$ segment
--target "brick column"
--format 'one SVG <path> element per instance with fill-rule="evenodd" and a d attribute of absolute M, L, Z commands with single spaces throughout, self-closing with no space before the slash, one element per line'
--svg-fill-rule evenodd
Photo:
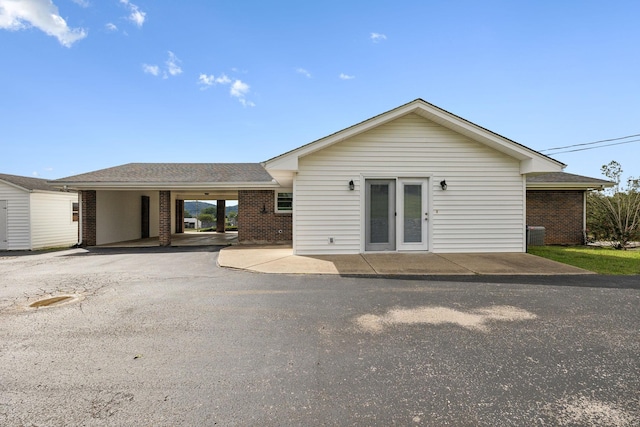
<path fill-rule="evenodd" d="M 184 200 L 176 200 L 176 204 L 175 208 L 176 210 L 175 214 L 176 222 L 175 226 L 176 228 L 176 233 L 184 233 Z"/>
<path fill-rule="evenodd" d="M 217 215 L 216 232 L 224 233 L 225 231 L 226 211 L 225 200 L 217 200 Z"/>
<path fill-rule="evenodd" d="M 97 198 L 95 190 L 82 190 L 80 195 L 82 204 L 81 211 L 81 217 L 82 235 L 83 241 L 81 242 L 82 246 L 96 246 L 96 212 Z"/>
<path fill-rule="evenodd" d="M 171 246 L 171 191 L 159 191 L 159 246 Z"/>

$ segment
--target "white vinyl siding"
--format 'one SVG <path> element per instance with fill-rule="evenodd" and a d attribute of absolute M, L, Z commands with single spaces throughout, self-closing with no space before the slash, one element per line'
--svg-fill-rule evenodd
<path fill-rule="evenodd" d="M 78 222 L 73 222 L 72 211 L 72 204 L 78 201 L 78 197 L 77 193 L 71 193 L 61 192 L 57 193 L 49 192 L 33 192 L 31 195 L 31 224 L 32 240 L 31 245 L 33 250 L 42 248 L 72 246 L 78 242 Z"/>
<path fill-rule="evenodd" d="M 7 200 L 7 241 L 5 245 L 5 249 L 10 250 L 27 250 L 31 249 L 30 242 L 29 192 L 25 190 L 0 182 L 0 200 Z"/>
<path fill-rule="evenodd" d="M 429 241 L 432 252 L 523 252 L 525 195 L 519 161 L 414 114 L 409 114 L 398 119 L 299 159 L 298 173 L 295 179 L 294 224 L 295 235 L 294 250 L 298 254 L 358 253 L 362 251 L 363 236 L 364 178 L 379 178 L 425 177 L 430 179 Z M 438 183 L 445 178 L 449 188 L 444 192 Z M 354 180 L 356 190 L 350 191 L 348 182 Z M 334 243 L 329 243 L 329 237 L 334 237 Z"/>

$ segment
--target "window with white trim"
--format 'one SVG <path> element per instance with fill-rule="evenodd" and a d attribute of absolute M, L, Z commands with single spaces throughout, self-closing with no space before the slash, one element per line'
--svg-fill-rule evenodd
<path fill-rule="evenodd" d="M 77 202 L 72 202 L 72 222 L 78 222 L 79 220 L 79 203 Z"/>
<path fill-rule="evenodd" d="M 292 212 L 293 208 L 293 192 L 290 190 L 283 191 L 276 191 L 276 195 L 275 199 L 276 203 L 275 210 L 276 212 L 285 213 Z"/>

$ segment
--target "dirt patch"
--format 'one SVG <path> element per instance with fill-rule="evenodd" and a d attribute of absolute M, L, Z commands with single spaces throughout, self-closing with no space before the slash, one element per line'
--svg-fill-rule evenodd
<path fill-rule="evenodd" d="M 560 400 L 546 408 L 555 420 L 556 425 L 562 426 L 577 425 L 604 426 L 613 426 L 622 427 L 639 425 L 640 420 L 626 411 L 606 402 L 603 402 L 596 399 L 585 397 L 575 397 L 573 398 Z"/>
<path fill-rule="evenodd" d="M 75 297 L 66 295 L 67 296 L 58 296 L 44 299 L 36 301 L 30 304 L 29 307 L 34 308 L 46 307 L 62 303 L 71 299 Z"/>
<path fill-rule="evenodd" d="M 394 309 L 381 316 L 369 314 L 358 317 L 356 322 L 360 328 L 368 332 L 378 333 L 383 331 L 385 327 L 400 325 L 431 324 L 429 325 L 452 324 L 468 329 L 486 332 L 488 328 L 487 323 L 493 321 L 519 321 L 535 319 L 536 315 L 525 310 L 510 306 L 496 306 L 480 308 L 466 312 L 445 307 L 421 307 L 408 309 L 404 308 Z"/>

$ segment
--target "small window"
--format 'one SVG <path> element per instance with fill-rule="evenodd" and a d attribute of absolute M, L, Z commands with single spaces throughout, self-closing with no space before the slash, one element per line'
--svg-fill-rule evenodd
<path fill-rule="evenodd" d="M 277 197 L 276 198 L 276 212 L 291 212 L 293 208 L 293 192 L 276 192 Z"/>
<path fill-rule="evenodd" d="M 79 203 L 77 202 L 72 202 L 72 221 L 74 222 L 78 222 L 79 220 Z"/>

